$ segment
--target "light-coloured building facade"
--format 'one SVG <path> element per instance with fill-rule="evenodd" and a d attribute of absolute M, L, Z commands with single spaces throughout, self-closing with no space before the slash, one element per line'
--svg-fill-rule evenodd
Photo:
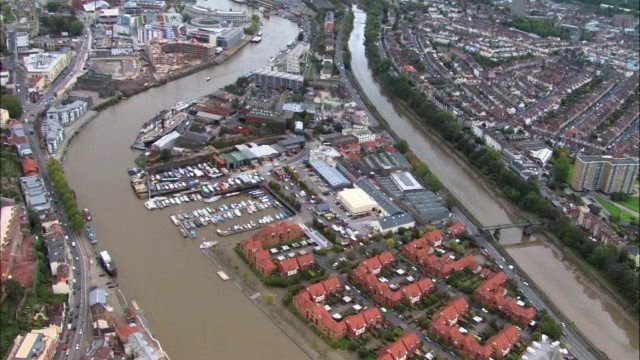
<path fill-rule="evenodd" d="M 528 0 L 512 0 L 511 11 L 511 15 L 514 16 L 525 16 L 527 11 L 528 4 Z"/>
<path fill-rule="evenodd" d="M 0 130 L 5 130 L 3 129 L 7 128 L 9 119 L 10 119 L 8 110 L 4 109 L 0 109 Z"/>
<path fill-rule="evenodd" d="M 65 105 L 61 105 L 53 106 L 47 110 L 47 119 L 52 120 L 58 121 L 61 125 L 65 126 L 69 125 L 75 121 L 86 112 L 88 108 L 88 104 L 85 101 L 77 100 Z"/>
<path fill-rule="evenodd" d="M 27 70 L 29 80 L 30 79 L 35 77 L 42 76 L 43 78 L 44 85 L 47 86 L 52 83 L 67 66 L 71 57 L 71 51 L 64 51 L 59 53 L 44 53 L 32 54 L 24 58 L 25 67 Z"/>
<path fill-rule="evenodd" d="M 254 72 L 256 86 L 262 86 L 272 88 L 280 88 L 289 89 L 293 91 L 299 91 L 303 87 L 304 81 L 304 77 L 301 75 L 294 75 L 276 71 L 272 71 L 267 69 L 262 69 Z"/>
<path fill-rule="evenodd" d="M 58 148 L 63 141 L 65 137 L 64 127 L 57 121 L 55 120 L 46 119 L 43 123 L 42 128 L 42 132 L 46 142 L 47 149 L 50 154 L 53 154 Z"/>
<path fill-rule="evenodd" d="M 52 326 L 44 329 L 33 330 L 25 335 L 19 335 L 14 342 L 16 345 L 8 354 L 7 359 L 16 360 L 51 360 L 54 358 L 59 341 L 60 328 L 56 326 Z"/>
<path fill-rule="evenodd" d="M 579 155 L 576 160 L 574 171 L 571 182 L 572 188 L 577 191 L 592 190 L 598 190 L 608 194 L 617 192 L 628 193 L 632 193 L 634 181 L 638 173 L 639 164 L 637 160 L 629 158 L 615 158 L 611 156 L 593 155 Z"/>

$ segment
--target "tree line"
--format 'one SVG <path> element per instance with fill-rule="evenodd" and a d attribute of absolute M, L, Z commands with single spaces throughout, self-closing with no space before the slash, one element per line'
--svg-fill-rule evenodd
<path fill-rule="evenodd" d="M 84 26 L 80 20 L 75 16 L 71 16 L 56 15 L 52 16 L 47 16 L 40 19 L 42 26 L 47 29 L 49 34 L 60 35 L 65 32 L 72 36 L 77 36 L 81 34 L 84 28 Z"/>
<path fill-rule="evenodd" d="M 482 141 L 461 130 L 455 117 L 448 111 L 439 110 L 424 94 L 414 88 L 412 80 L 403 72 L 396 76 L 390 71 L 393 65 L 391 59 L 382 57 L 376 43 L 380 34 L 381 20 L 386 3 L 382 0 L 364 0 L 362 4 L 367 11 L 367 19 L 365 25 L 365 51 L 372 71 L 382 86 L 416 114 L 418 122 L 428 128 L 434 130 L 456 150 L 470 161 L 468 162 L 487 178 L 523 211 L 548 220 L 550 231 L 564 244 L 604 275 L 624 298 L 640 313 L 639 290 L 637 273 L 628 260 L 628 253 L 623 250 L 613 253 L 609 246 L 592 242 L 579 227 L 571 222 L 543 196 L 536 180 L 532 178 L 525 180 L 506 167 L 499 152 L 486 146 L 482 146 Z"/>
<path fill-rule="evenodd" d="M 74 191 L 72 191 L 67 182 L 60 162 L 56 159 L 50 158 L 47 162 L 46 166 L 54 187 L 55 192 L 59 200 L 62 202 L 63 208 L 70 226 L 72 230 L 77 232 L 84 228 L 85 224 L 85 220 L 80 211 L 77 204 Z"/>

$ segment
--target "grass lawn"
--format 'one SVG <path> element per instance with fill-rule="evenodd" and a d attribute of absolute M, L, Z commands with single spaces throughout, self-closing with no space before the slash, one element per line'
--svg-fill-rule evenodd
<path fill-rule="evenodd" d="M 597 199 L 598 203 L 602 206 L 612 215 L 620 217 L 621 221 L 625 223 L 629 223 L 633 220 L 638 220 L 633 215 L 627 212 L 620 209 L 613 204 L 599 197 Z"/>
<path fill-rule="evenodd" d="M 640 212 L 640 197 L 636 196 L 635 196 L 626 201 L 618 201 L 617 203 L 631 210 L 636 212 Z"/>

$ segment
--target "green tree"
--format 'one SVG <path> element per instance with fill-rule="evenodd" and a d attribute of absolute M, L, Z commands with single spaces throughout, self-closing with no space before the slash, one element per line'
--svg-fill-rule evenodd
<path fill-rule="evenodd" d="M 388 238 L 386 241 L 386 245 L 388 249 L 392 249 L 395 248 L 396 244 L 396 241 L 392 238 Z"/>
<path fill-rule="evenodd" d="M 298 35 L 297 37 L 297 41 L 299 41 L 299 42 L 304 40 L 304 32 L 301 31 Z"/>
<path fill-rule="evenodd" d="M 264 298 L 267 305 L 272 305 L 274 304 L 276 299 L 276 295 L 273 293 L 270 292 L 266 294 Z"/>
<path fill-rule="evenodd" d="M 556 181 L 567 183 L 570 179 L 569 178 L 570 173 L 571 161 L 568 157 L 560 157 L 554 161 L 553 165 L 554 169 L 554 177 Z"/>
<path fill-rule="evenodd" d="M 77 36 L 81 34 L 84 28 L 83 24 L 78 19 L 71 21 L 69 24 L 69 34 L 73 36 Z"/>
<path fill-rule="evenodd" d="M 0 108 L 6 109 L 9 113 L 10 118 L 15 119 L 20 119 L 23 112 L 23 109 L 20 101 L 18 97 L 14 95 L 5 95 L 0 98 Z"/>
<path fill-rule="evenodd" d="M 403 139 L 401 139 L 395 144 L 395 148 L 401 153 L 404 154 L 409 150 L 409 146 L 407 141 Z"/>
<path fill-rule="evenodd" d="M 619 250 L 615 246 L 611 245 L 606 245 L 597 247 L 590 256 L 589 261 L 592 265 L 599 269 L 605 269 L 619 257 Z"/>
<path fill-rule="evenodd" d="M 172 157 L 172 153 L 171 149 L 165 149 L 167 148 L 163 149 L 162 149 L 159 156 L 158 157 L 158 162 L 163 162 L 167 161 Z"/>
<path fill-rule="evenodd" d="M 191 19 L 191 16 L 187 13 L 182 13 L 182 20 L 184 23 L 188 23 Z"/>

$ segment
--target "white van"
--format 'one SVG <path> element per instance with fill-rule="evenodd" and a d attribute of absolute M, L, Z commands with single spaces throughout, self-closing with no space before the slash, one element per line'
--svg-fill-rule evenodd
<path fill-rule="evenodd" d="M 76 243 L 74 242 L 72 242 L 72 247 L 75 247 L 76 245 Z"/>

